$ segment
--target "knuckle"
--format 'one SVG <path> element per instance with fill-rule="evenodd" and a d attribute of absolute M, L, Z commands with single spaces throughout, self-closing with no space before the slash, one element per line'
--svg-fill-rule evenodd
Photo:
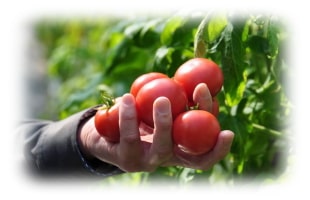
<path fill-rule="evenodd" d="M 172 117 L 170 113 L 166 113 L 168 114 L 161 114 L 155 117 L 155 120 L 158 121 L 156 122 L 161 124 L 161 126 L 166 126 L 166 127 L 170 126 L 172 119 Z"/>
<path fill-rule="evenodd" d="M 156 152 L 156 154 L 158 158 L 158 160 L 161 160 L 162 161 L 166 160 L 172 156 L 172 149 L 168 148 L 161 148 L 160 150 Z"/>
<path fill-rule="evenodd" d="M 141 170 L 142 161 L 141 158 L 135 157 L 134 157 L 131 155 L 126 155 L 122 154 L 124 155 L 120 155 L 119 162 L 119 168 L 126 172 L 137 172 Z"/>
<path fill-rule="evenodd" d="M 163 163 L 164 163 L 170 159 L 173 155 L 171 151 L 168 151 L 164 150 L 166 151 L 154 152 L 150 157 L 149 155 L 148 164 L 148 170 L 150 171 L 154 170 Z"/>
<path fill-rule="evenodd" d="M 121 116 L 124 121 L 126 120 L 127 121 L 132 121 L 136 120 L 136 114 L 133 110 L 129 110 L 129 108 L 127 111 L 122 113 L 122 116 Z"/>
<path fill-rule="evenodd" d="M 132 145 L 137 145 L 139 143 L 139 139 L 136 134 L 128 134 L 124 135 L 121 135 L 120 140 L 122 143 L 126 143 Z"/>

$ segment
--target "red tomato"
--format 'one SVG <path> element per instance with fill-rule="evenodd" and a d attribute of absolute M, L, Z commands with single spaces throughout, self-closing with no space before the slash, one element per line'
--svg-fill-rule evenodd
<path fill-rule="evenodd" d="M 191 110 L 181 114 L 174 120 L 173 125 L 173 139 L 175 144 L 183 151 L 189 154 L 196 155 L 204 154 L 213 149 L 217 141 L 218 136 L 220 132 L 220 126 L 216 117 L 212 114 L 206 111 L 200 110 Z"/>
<path fill-rule="evenodd" d="M 151 73 L 144 74 L 140 76 L 132 83 L 130 91 L 131 94 L 136 97 L 136 96 L 138 92 L 141 88 L 143 86 L 147 83 L 153 80 L 160 78 L 168 78 L 168 76 L 162 73 L 156 72 L 149 72 Z"/>
<path fill-rule="evenodd" d="M 110 142 L 119 142 L 120 137 L 119 122 L 119 104 L 114 104 L 110 109 L 106 109 L 98 110 L 95 115 L 95 125 L 96 129 L 100 135 Z"/>
<path fill-rule="evenodd" d="M 223 76 L 222 72 L 220 68 L 217 64 L 210 60 L 205 58 L 193 58 L 182 64 L 176 71 L 174 76 L 174 80 L 182 86 L 186 92 L 189 101 L 193 101 L 193 92 L 196 86 L 200 83 L 206 83 L 209 89 L 212 96 L 214 97 L 220 91 L 223 84 Z"/>
<path fill-rule="evenodd" d="M 170 100 L 171 106 L 171 110 L 173 118 L 174 118 L 179 114 L 185 111 L 187 104 L 187 100 L 186 95 L 182 87 L 176 83 L 176 82 L 169 78 L 160 78 L 149 82 L 142 87 L 138 93 L 136 97 L 136 105 L 138 114 L 140 119 L 146 124 L 154 128 L 153 113 L 153 103 L 157 98 L 162 96 L 166 97 Z"/>

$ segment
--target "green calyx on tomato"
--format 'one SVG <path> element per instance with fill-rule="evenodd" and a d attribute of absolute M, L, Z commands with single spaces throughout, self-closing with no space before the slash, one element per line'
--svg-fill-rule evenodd
<path fill-rule="evenodd" d="M 107 141 L 112 142 L 119 142 L 120 135 L 119 126 L 119 104 L 117 103 L 115 104 L 114 98 L 107 94 L 108 93 L 103 93 L 101 94 L 103 102 L 102 106 L 98 108 L 94 118 L 95 127 L 99 134 L 107 140 Z"/>

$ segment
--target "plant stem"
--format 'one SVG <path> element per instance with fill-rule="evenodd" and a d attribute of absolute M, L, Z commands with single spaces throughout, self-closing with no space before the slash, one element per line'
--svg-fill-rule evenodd
<path fill-rule="evenodd" d="M 282 133 L 276 130 L 265 127 L 265 126 L 253 123 L 252 126 L 257 129 L 263 131 L 265 131 L 273 135 L 277 136 L 281 136 L 282 134 Z"/>

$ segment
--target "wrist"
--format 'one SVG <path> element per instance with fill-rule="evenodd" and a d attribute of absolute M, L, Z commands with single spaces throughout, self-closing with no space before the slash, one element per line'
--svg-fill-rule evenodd
<path fill-rule="evenodd" d="M 87 121 L 80 125 L 77 135 L 77 140 L 80 152 L 81 152 L 83 156 L 87 159 L 93 159 L 94 157 L 91 152 L 90 147 L 88 143 L 91 138 L 91 135 L 92 131 L 96 131 L 94 129 L 93 123 L 94 117 L 92 117 L 87 120 Z"/>

